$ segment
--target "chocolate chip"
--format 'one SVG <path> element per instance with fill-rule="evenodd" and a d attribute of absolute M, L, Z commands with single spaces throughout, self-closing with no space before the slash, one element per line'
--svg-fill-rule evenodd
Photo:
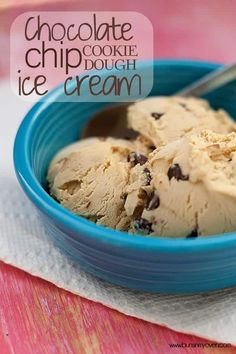
<path fill-rule="evenodd" d="M 184 175 L 182 172 L 181 167 L 177 163 L 171 166 L 170 167 L 167 174 L 170 181 L 173 177 L 174 178 L 178 181 L 181 180 L 185 181 L 189 179 L 189 177 L 188 175 Z"/>
<path fill-rule="evenodd" d="M 145 234 L 150 234 L 148 233 L 153 232 L 152 225 L 152 223 L 151 223 L 147 220 L 143 218 L 141 218 L 134 221 L 134 227 L 137 231 L 142 233 Z"/>
<path fill-rule="evenodd" d="M 131 162 L 132 166 L 134 166 L 138 164 L 142 165 L 146 163 L 148 160 L 149 159 L 145 156 L 137 152 L 131 152 L 128 156 L 128 162 Z"/>
<path fill-rule="evenodd" d="M 144 168 L 144 172 L 146 176 L 146 185 L 150 185 L 152 179 L 150 171 L 148 168 Z"/>
<path fill-rule="evenodd" d="M 198 230 L 196 229 L 194 229 L 190 234 L 185 237 L 188 238 L 194 238 L 198 237 Z"/>
<path fill-rule="evenodd" d="M 154 118 L 156 119 L 154 120 L 158 120 L 165 114 L 163 113 L 153 112 L 152 114 L 151 112 L 151 116 Z"/>
<path fill-rule="evenodd" d="M 160 199 L 158 195 L 153 192 L 149 195 L 148 194 L 147 205 L 146 209 L 150 211 L 151 210 L 153 210 L 159 207 L 160 203 Z"/>
<path fill-rule="evenodd" d="M 180 106 L 186 109 L 186 111 L 190 111 L 190 110 L 186 104 L 184 103 L 179 103 Z"/>
<path fill-rule="evenodd" d="M 122 198 L 125 202 L 126 201 L 128 194 L 127 193 L 123 193 L 121 196 L 121 200 Z"/>

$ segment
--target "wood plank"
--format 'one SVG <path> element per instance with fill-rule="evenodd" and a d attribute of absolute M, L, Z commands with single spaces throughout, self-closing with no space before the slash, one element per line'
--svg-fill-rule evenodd
<path fill-rule="evenodd" d="M 100 304 L 95 303 L 74 295 L 47 282 L 0 262 L 0 354 L 39 354 L 43 353 L 52 354 L 129 354 L 180 353 L 187 353 L 189 349 L 170 349 L 169 343 L 189 343 L 208 342 L 196 337 L 178 333 L 163 327 L 130 317 L 108 308 Z M 194 349 L 194 353 L 213 353 L 236 354 L 236 348 L 229 349 Z"/>

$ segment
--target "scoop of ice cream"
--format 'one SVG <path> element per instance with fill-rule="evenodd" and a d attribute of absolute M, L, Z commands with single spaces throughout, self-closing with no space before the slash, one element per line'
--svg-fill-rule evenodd
<path fill-rule="evenodd" d="M 236 229 L 236 133 L 223 135 L 214 133 L 208 130 L 204 130 L 200 133 L 177 140 L 157 149 L 151 153 L 147 162 L 142 165 L 138 164 L 131 169 L 130 182 L 127 188 L 127 195 L 125 207 L 128 216 L 133 217 L 131 232 L 136 232 L 153 235 L 176 237 L 192 237 L 228 232 Z"/>
<path fill-rule="evenodd" d="M 143 135 L 150 143 L 156 147 L 163 145 L 187 135 L 191 135 L 195 133 L 199 133 L 204 129 L 209 129 L 218 133 L 228 133 L 236 130 L 236 125 L 228 114 L 222 110 L 214 111 L 209 105 L 207 101 L 197 98 L 185 98 L 173 96 L 174 97 L 151 97 L 133 104 L 128 109 L 128 121 L 129 127 Z"/>
<path fill-rule="evenodd" d="M 137 147 L 135 143 L 126 140 L 109 138 L 104 140 L 92 138 L 73 144 L 59 152 L 53 160 L 50 165 L 47 178 L 51 195 L 67 208 L 76 214 L 83 216 L 93 221 L 116 229 L 127 230 L 130 224 L 130 220 L 124 208 L 124 191 L 128 183 L 130 168 L 129 155 L 136 151 Z M 146 146 L 142 148 L 146 151 Z M 143 156 L 140 152 L 138 156 Z M 141 149 L 140 142 L 138 147 Z"/>

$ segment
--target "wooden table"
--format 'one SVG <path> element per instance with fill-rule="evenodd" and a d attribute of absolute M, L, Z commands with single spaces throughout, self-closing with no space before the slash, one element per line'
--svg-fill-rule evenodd
<path fill-rule="evenodd" d="M 1 327 L 0 336 L 0 354 L 7 354 L 80 354 L 147 354 L 158 353 L 163 354 L 172 353 L 188 353 L 187 349 L 170 349 L 169 344 L 178 343 L 208 343 L 204 340 L 196 337 L 178 333 L 157 325 L 126 316 L 103 306 L 71 294 L 49 283 L 10 266 L 0 263 L 0 323 Z M 224 350 L 216 349 L 193 349 L 193 353 L 225 353 L 229 354 L 236 353 L 236 347 Z"/>
<path fill-rule="evenodd" d="M 68 354 L 148 354 L 159 353 L 163 354 L 174 353 L 236 353 L 236 348 L 224 349 L 177 349 L 171 349 L 169 343 L 208 343 L 204 339 L 178 333 L 168 329 L 126 316 L 103 306 L 71 294 L 47 282 L 0 262 L 0 354 Z M 0 12 L 0 23 L 1 45 L 2 52 L 8 53 L 9 47 L 9 26 L 16 15 L 24 11 L 35 9 L 51 9 L 64 10 L 68 9 L 87 10 L 133 10 L 142 12 L 150 18 L 154 26 L 155 36 L 155 57 L 179 57 L 214 60 L 218 61 L 229 62 L 236 59 L 235 41 L 236 37 L 236 22 L 235 18 L 236 0 L 181 0 L 153 0 L 149 1 L 121 0 L 112 3 L 107 0 L 95 1 L 79 1 L 63 4 L 57 4 L 52 0 L 50 5 L 16 8 L 17 0 L 11 0 L 12 9 L 7 8 L 7 1 L 0 0 L 0 6 L 5 9 Z M 0 58 L 0 76 L 8 75 L 9 65 L 8 61 L 3 54 Z M 32 4 L 36 1 L 26 1 Z"/>

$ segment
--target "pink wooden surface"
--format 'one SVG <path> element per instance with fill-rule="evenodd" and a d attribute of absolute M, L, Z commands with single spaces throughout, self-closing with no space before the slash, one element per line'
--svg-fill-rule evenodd
<path fill-rule="evenodd" d="M 73 295 L 46 282 L 0 262 L 0 354 L 35 354 L 40 353 L 54 354 L 58 353 L 87 354 L 115 354 L 190 353 L 236 353 L 236 348 L 226 349 L 170 349 L 169 343 L 188 343 L 207 342 L 199 338 L 178 333 L 165 328 L 126 316 L 100 305 Z M 153 0 L 147 1 L 127 0 L 111 1 L 105 0 L 97 1 L 93 0 L 87 1 L 83 0 L 62 4 L 52 0 L 50 4 L 42 6 L 36 6 L 35 1 L 31 1 L 31 7 L 27 6 L 19 8 L 11 7 L 0 12 L 0 42 L 1 52 L 6 54 L 0 56 L 0 76 L 8 76 L 9 64 L 9 27 L 13 19 L 21 12 L 35 9 L 78 10 L 133 10 L 142 12 L 150 18 L 154 26 L 155 36 L 155 57 L 178 57 L 202 59 L 229 62 L 236 59 L 235 41 L 236 37 L 236 22 L 235 18 L 236 0 L 181 0 Z M 6 8 L 7 1 L 1 0 L 0 5 Z M 17 5 L 18 0 L 12 0 L 11 5 Z"/>
<path fill-rule="evenodd" d="M 192 336 L 177 333 L 166 328 L 126 316 L 103 306 L 71 294 L 43 280 L 33 277 L 22 271 L 0 262 L 0 307 L 1 311 L 0 320 L 1 329 L 0 334 L 0 354 L 7 354 L 55 354 L 89 354 L 147 354 L 158 353 L 162 354 L 173 353 L 187 354 L 190 349 L 170 349 L 169 343 L 189 343 L 208 342 L 202 339 Z M 231 354 L 236 353 L 236 348 L 228 349 L 193 349 L 192 351 L 197 354 L 210 353 L 214 354 L 219 353 Z"/>

